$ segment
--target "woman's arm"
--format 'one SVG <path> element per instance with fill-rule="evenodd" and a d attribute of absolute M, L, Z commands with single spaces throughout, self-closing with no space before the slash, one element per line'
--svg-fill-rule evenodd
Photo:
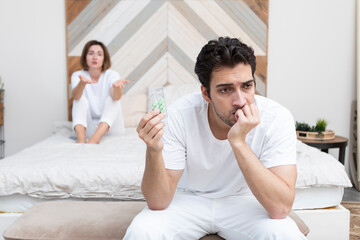
<path fill-rule="evenodd" d="M 112 88 L 110 90 L 110 95 L 114 101 L 120 100 L 120 99 L 122 95 L 122 88 L 124 88 L 126 83 L 130 83 L 129 82 L 128 80 L 117 80 L 112 84 Z"/>
<path fill-rule="evenodd" d="M 74 99 L 75 100 L 79 100 L 81 97 L 85 88 L 86 84 L 90 83 L 94 83 L 95 81 L 88 80 L 88 79 L 81 75 L 79 75 L 80 81 L 76 87 L 72 90 L 72 96 Z"/>

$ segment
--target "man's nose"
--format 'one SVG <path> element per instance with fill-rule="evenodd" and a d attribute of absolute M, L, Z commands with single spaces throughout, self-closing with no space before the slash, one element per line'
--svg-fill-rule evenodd
<path fill-rule="evenodd" d="M 240 91 L 242 90 L 238 90 L 234 92 L 233 105 L 234 106 L 239 106 L 241 107 L 245 105 L 246 103 L 246 99 L 243 93 L 243 92 Z"/>

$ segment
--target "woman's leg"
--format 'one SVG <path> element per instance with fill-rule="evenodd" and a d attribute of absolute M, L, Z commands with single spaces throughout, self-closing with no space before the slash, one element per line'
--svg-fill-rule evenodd
<path fill-rule="evenodd" d="M 116 109 L 118 112 L 115 120 L 111 126 L 107 134 L 110 135 L 114 135 L 123 134 L 125 131 L 124 121 L 122 112 L 121 99 L 120 101 L 116 101 L 118 102 L 116 108 Z"/>
<path fill-rule="evenodd" d="M 85 143 L 86 141 L 86 136 L 87 120 L 89 112 L 89 104 L 87 99 L 83 96 L 78 100 L 74 100 L 73 103 L 72 112 L 73 124 L 73 128 L 76 134 L 78 143 Z"/>
<path fill-rule="evenodd" d="M 83 126 L 79 124 L 74 127 L 74 130 L 76 134 L 77 139 L 77 143 L 86 143 L 86 128 Z"/>
<path fill-rule="evenodd" d="M 105 135 L 109 129 L 109 125 L 108 124 L 104 122 L 100 122 L 98 126 L 98 127 L 95 132 L 91 137 L 88 142 L 90 144 L 98 144 L 100 141 L 103 135 Z"/>
<path fill-rule="evenodd" d="M 103 136 L 104 135 L 108 132 L 112 134 L 116 134 L 123 133 L 124 129 L 121 108 L 121 102 L 119 101 L 115 101 L 109 96 L 106 100 L 104 108 L 104 110 L 100 119 L 98 127 L 95 132 L 91 137 L 88 143 L 91 143 L 98 144 Z"/>

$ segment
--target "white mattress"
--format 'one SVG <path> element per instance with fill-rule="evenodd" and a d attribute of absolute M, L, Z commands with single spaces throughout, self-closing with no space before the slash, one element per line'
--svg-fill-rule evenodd
<path fill-rule="evenodd" d="M 37 204 L 42 202 L 55 201 L 125 201 L 120 199 L 100 198 L 75 198 L 77 197 L 64 198 L 54 199 L 56 198 L 48 199 L 42 199 L 37 197 L 33 197 L 26 195 L 16 194 L 12 194 L 14 195 L 4 196 L 0 196 L 0 212 L 9 213 L 21 213 L 26 211 L 33 206 Z M 138 200 L 141 201 L 145 201 L 143 200 Z"/>
<path fill-rule="evenodd" d="M 293 210 L 310 209 L 314 209 L 330 207 L 339 205 L 341 202 L 343 197 L 344 189 L 343 187 L 335 186 L 327 186 L 329 187 L 323 186 L 324 187 L 315 187 L 299 188 L 295 189 L 295 200 L 293 206 Z"/>
<path fill-rule="evenodd" d="M 296 193 L 295 200 L 293 206 L 293 210 L 308 209 L 315 209 L 336 206 L 340 204 L 343 196 L 343 188 L 334 186 L 335 187 L 318 187 L 304 188 L 296 189 Z M 24 212 L 36 204 L 47 201 L 121 201 L 120 199 L 98 198 L 78 198 L 74 197 L 59 199 L 43 199 L 26 195 L 16 194 L 6 196 L 0 196 L 0 212 L 6 212 L 10 213 L 19 212 Z"/>

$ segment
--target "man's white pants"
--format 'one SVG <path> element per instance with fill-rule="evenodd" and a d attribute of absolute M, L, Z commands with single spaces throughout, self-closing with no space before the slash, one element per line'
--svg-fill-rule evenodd
<path fill-rule="evenodd" d="M 94 122 L 91 116 L 90 110 L 89 103 L 86 97 L 83 94 L 80 99 L 73 101 L 72 115 L 73 121 L 73 130 L 76 125 L 83 125 L 86 129 L 86 137 L 89 138 L 93 135 L 97 128 L 100 122 L 104 122 L 110 126 L 109 130 L 106 135 L 119 134 L 124 133 L 125 129 L 122 114 L 121 104 L 120 100 L 114 101 L 111 96 L 107 97 L 104 107 L 103 112 L 99 121 Z"/>
<path fill-rule="evenodd" d="M 211 199 L 199 196 L 189 193 L 181 193 L 177 192 L 171 204 L 166 210 L 156 211 L 151 210 L 147 207 L 134 218 L 126 233 L 124 240 L 144 240 L 148 239 L 159 240 L 181 239 L 188 240 L 196 240 L 210 233 L 216 233 L 223 238 L 229 240 L 259 240 L 268 239 L 285 240 L 306 239 L 292 219 L 288 217 L 284 219 L 270 219 L 267 212 L 259 203 L 254 196 L 233 196 L 215 199 Z"/>

